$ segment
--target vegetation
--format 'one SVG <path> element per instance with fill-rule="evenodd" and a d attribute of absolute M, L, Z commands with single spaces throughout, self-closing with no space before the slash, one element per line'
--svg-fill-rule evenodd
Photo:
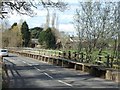
<path fill-rule="evenodd" d="M 47 2 L 43 0 L 39 0 L 38 2 L 29 0 L 30 1 L 22 0 L 22 2 L 21 2 L 18 0 L 13 0 L 3 1 L 1 0 L 0 3 L 0 18 L 2 19 L 7 18 L 5 17 L 9 15 L 9 13 L 13 13 L 13 11 L 15 11 L 20 14 L 25 15 L 34 16 L 35 15 L 34 11 L 36 8 L 37 10 L 39 6 L 43 6 L 45 8 L 49 8 L 47 7 L 52 8 L 56 8 L 60 10 L 60 11 L 64 11 L 67 7 L 67 4 L 58 0 L 57 2 L 54 2 L 50 0 Z"/>
<path fill-rule="evenodd" d="M 118 20 L 120 13 L 120 9 L 119 11 L 120 6 L 120 2 L 101 2 L 94 2 L 90 1 L 92 2 L 80 2 L 78 10 L 77 8 L 75 14 L 74 18 L 74 22 L 73 23 L 75 27 L 77 32 L 78 32 L 79 41 L 78 50 L 80 52 L 85 52 L 88 57 L 89 61 L 90 63 L 92 57 L 89 57 L 91 55 L 97 50 L 99 55 L 103 54 L 103 53 L 105 50 L 108 55 L 109 53 L 108 51 L 115 51 L 111 53 L 110 53 L 112 57 L 119 58 L 119 51 L 120 53 L 119 46 L 119 40 L 120 34 L 119 36 L 120 30 L 119 32 L 120 25 L 120 21 Z"/>
<path fill-rule="evenodd" d="M 48 28 L 47 30 L 40 32 L 39 39 L 39 43 L 42 45 L 44 45 L 44 48 L 55 49 L 56 47 L 56 38 L 54 34 L 51 29 L 52 28 Z"/>
<path fill-rule="evenodd" d="M 16 23 L 14 23 L 9 30 L 4 30 L 6 31 L 2 32 L 2 46 L 5 47 L 20 47 L 22 44 L 22 38 L 21 33 L 19 28 L 21 27 Z"/>
<path fill-rule="evenodd" d="M 14 23 L 9 30 L 5 30 L 3 33 L 3 46 L 8 47 L 10 46 L 19 47 L 21 46 L 26 47 L 30 46 L 30 39 L 32 38 L 39 39 L 39 42 L 42 47 L 48 49 L 56 49 L 56 43 L 59 42 L 62 44 L 62 49 L 63 51 L 67 50 L 70 51 L 84 54 L 86 59 L 86 62 L 90 63 L 92 62 L 94 63 L 96 59 L 99 60 L 98 56 L 105 57 L 105 56 L 109 56 L 114 59 L 114 61 L 118 63 L 120 60 L 120 29 L 119 31 L 120 25 L 120 2 L 91 2 L 93 1 L 87 2 L 80 2 L 79 4 L 79 8 L 76 9 L 73 23 L 75 28 L 77 32 L 77 40 L 69 40 L 74 38 L 73 37 L 71 38 L 70 36 L 63 32 L 60 36 L 59 33 L 55 28 L 55 14 L 52 16 L 54 17 L 52 21 L 52 28 L 49 28 L 49 23 L 50 18 L 49 9 L 51 9 L 47 7 L 55 7 L 63 9 L 66 8 L 66 4 L 60 2 L 56 4 L 50 0 L 49 1 L 51 2 L 47 3 L 43 2 L 43 0 L 41 0 L 42 5 L 46 8 L 47 11 L 46 24 L 45 28 L 35 27 L 29 30 L 29 28 L 26 22 L 22 22 L 22 26 L 17 24 L 18 23 Z M 13 10 L 15 10 L 22 14 L 28 14 L 32 13 L 31 11 L 31 7 L 35 7 L 35 5 L 34 4 L 30 4 L 30 2 L 21 2 L 23 3 L 15 2 L 5 2 L 4 1 L 5 5 L 11 6 L 9 8 Z M 1 18 L 5 17 L 3 13 L 0 12 Z M 106 62 L 106 58 L 102 58 L 104 59 L 102 60 Z M 78 48 L 73 48 L 75 46 Z M 24 11 L 24 13 L 21 12 Z M 27 8 L 22 8 L 25 7 Z"/>
<path fill-rule="evenodd" d="M 22 40 L 22 46 L 27 47 L 28 47 L 30 43 L 31 35 L 29 29 L 29 28 L 26 22 L 23 22 L 22 26 L 21 27 Z"/>
<path fill-rule="evenodd" d="M 30 29 L 31 34 L 31 38 L 33 38 L 38 39 L 39 37 L 40 32 L 44 29 L 40 27 L 35 27 Z"/>

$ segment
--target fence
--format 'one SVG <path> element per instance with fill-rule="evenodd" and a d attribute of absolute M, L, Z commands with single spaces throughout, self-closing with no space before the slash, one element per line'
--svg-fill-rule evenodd
<path fill-rule="evenodd" d="M 105 56 L 99 55 L 96 57 L 96 60 L 93 59 L 91 55 L 88 55 L 82 52 L 80 53 L 68 51 L 69 52 L 64 51 L 52 50 L 43 49 L 31 48 L 10 48 L 8 49 L 13 50 L 23 52 L 29 53 L 42 55 L 53 56 L 59 57 L 67 59 L 78 62 L 83 63 L 87 63 L 92 64 L 90 63 L 97 65 L 104 66 L 108 68 L 120 69 L 119 63 L 117 62 L 118 60 L 112 56 L 109 55 L 109 54 Z M 116 61 L 116 64 L 114 64 L 114 61 Z"/>
<path fill-rule="evenodd" d="M 99 77 L 110 80 L 113 80 L 117 82 L 120 82 L 120 72 L 117 70 L 112 69 L 110 68 L 106 68 L 102 66 L 92 64 L 84 63 L 81 62 L 81 63 L 74 60 L 71 60 L 71 57 L 66 55 L 65 51 L 64 53 L 63 51 L 62 54 L 59 52 L 58 51 L 55 55 L 55 52 L 49 55 L 46 50 L 38 50 L 40 51 L 39 53 L 35 53 L 35 51 L 30 53 L 30 51 L 21 50 L 19 51 L 12 50 L 9 52 L 13 53 L 17 53 L 15 54 L 21 55 L 27 57 L 33 58 L 38 60 L 43 61 L 47 63 L 48 63 L 59 66 L 67 68 L 72 68 L 76 70 L 80 70 L 81 71 L 90 73 L 91 75 Z M 75 59 L 76 57 L 77 59 L 76 55 L 73 55 Z M 70 52 L 67 54 L 70 55 Z M 107 58 L 108 60 L 108 57 Z"/>

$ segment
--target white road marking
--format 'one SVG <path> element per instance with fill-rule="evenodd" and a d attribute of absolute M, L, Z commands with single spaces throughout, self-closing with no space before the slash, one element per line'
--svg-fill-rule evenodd
<path fill-rule="evenodd" d="M 61 83 L 62 83 L 68 86 L 72 87 L 72 85 L 67 83 L 60 80 L 57 81 Z M 45 75 L 52 79 L 55 79 L 47 73 L 44 72 Z M 39 68 L 35 67 L 34 67 L 36 70 L 41 71 Z M 27 65 L 31 66 L 33 65 L 29 64 Z"/>
<path fill-rule="evenodd" d="M 45 75 L 52 79 L 54 78 L 48 74 L 44 72 Z M 33 67 L 39 71 L 41 71 L 39 68 L 35 67 Z"/>
<path fill-rule="evenodd" d="M 40 64 L 36 64 L 32 63 L 29 65 L 33 66 L 38 65 Z"/>
<path fill-rule="evenodd" d="M 42 71 L 36 67 L 33 67 L 39 71 Z"/>
<path fill-rule="evenodd" d="M 54 78 L 48 74 L 44 72 L 45 75 L 52 79 Z M 36 67 L 33 67 L 39 71 L 42 71 Z"/>
<path fill-rule="evenodd" d="M 60 80 L 57 81 L 61 83 L 62 83 L 68 86 L 72 87 L 72 85 L 67 83 Z"/>
<path fill-rule="evenodd" d="M 53 79 L 53 77 L 46 73 L 43 74 L 47 75 L 49 78 Z"/>
<path fill-rule="evenodd" d="M 29 66 L 33 66 L 32 65 L 28 63 Z"/>
<path fill-rule="evenodd" d="M 40 64 L 34 63 L 36 64 L 32 64 L 32 65 L 36 65 L 36 66 Z"/>
<path fill-rule="evenodd" d="M 25 63 L 27 62 L 23 61 L 21 62 Z"/>
<path fill-rule="evenodd" d="M 32 66 L 32 65 L 24 61 L 21 61 L 24 63 L 30 66 Z"/>

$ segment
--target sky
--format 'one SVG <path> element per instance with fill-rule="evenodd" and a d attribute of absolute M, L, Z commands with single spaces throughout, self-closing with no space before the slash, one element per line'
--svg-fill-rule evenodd
<path fill-rule="evenodd" d="M 78 0 L 62 0 L 63 2 L 68 3 L 68 8 L 63 12 L 59 11 L 61 10 L 54 9 L 56 10 L 50 9 L 50 27 L 51 25 L 52 18 L 53 16 L 53 12 L 56 12 L 56 16 L 58 17 L 57 20 L 57 27 L 59 31 L 63 31 L 69 34 L 75 34 L 76 32 L 72 23 L 73 22 L 73 18 L 75 10 L 76 9 L 78 4 Z M 20 21 L 21 20 L 26 21 L 29 27 L 29 28 L 38 27 L 43 27 L 46 22 L 47 9 L 46 11 L 46 9 L 42 7 L 43 8 L 35 9 L 34 8 L 34 12 L 37 14 L 33 17 L 32 17 L 24 15 L 17 14 L 17 13 L 13 11 L 13 13 L 9 13 L 9 18 L 7 18 L 7 20 L 11 26 L 14 22 L 15 22 L 19 23 Z M 57 0 L 51 0 L 54 2 L 59 1 Z"/>
<path fill-rule="evenodd" d="M 71 35 L 75 35 L 76 33 L 76 31 L 72 23 L 73 22 L 73 18 L 75 13 L 75 11 L 78 7 L 79 1 L 82 1 L 83 3 L 83 0 L 62 0 L 63 2 L 68 3 L 68 9 L 63 12 L 59 11 L 60 10 L 55 10 L 51 9 L 50 12 L 50 21 L 52 20 L 53 12 L 56 12 L 56 16 L 58 17 L 57 27 L 59 31 L 63 31 Z M 17 14 L 17 13 L 13 11 L 13 13 L 9 13 L 9 18 L 7 18 L 9 24 L 11 25 L 15 22 L 19 23 L 21 19 L 24 21 L 26 21 L 29 27 L 29 28 L 38 27 L 43 27 L 45 25 L 46 21 L 46 17 L 47 13 L 46 9 L 42 7 L 43 8 L 35 9 L 34 8 L 34 12 L 37 14 L 33 17 L 29 17 L 31 16 Z M 59 1 L 57 0 L 51 0 L 54 2 Z M 33 1 L 37 1 L 39 0 L 35 0 Z M 100 0 L 96 0 L 94 1 L 98 1 Z M 51 21 L 50 24 L 51 26 Z M 88 1 L 90 0 L 86 0 Z"/>

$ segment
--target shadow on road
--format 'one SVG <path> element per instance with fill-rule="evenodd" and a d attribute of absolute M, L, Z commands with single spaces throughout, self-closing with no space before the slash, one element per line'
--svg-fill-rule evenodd
<path fill-rule="evenodd" d="M 14 55 L 10 55 L 7 57 L 19 57 L 15 55 Z"/>
<path fill-rule="evenodd" d="M 95 78 L 94 77 L 89 75 L 89 74 L 78 73 L 78 72 L 63 68 L 51 65 L 40 63 L 42 64 L 35 64 L 31 63 L 31 65 L 29 65 L 25 63 L 21 64 L 17 64 L 17 65 L 12 62 L 8 60 L 6 60 L 9 64 L 7 66 L 7 71 L 5 71 L 6 75 L 6 77 L 4 77 L 4 80 L 8 80 L 9 82 L 9 88 L 29 88 L 27 89 L 32 88 L 34 89 L 32 90 L 39 88 L 39 90 L 80 90 L 80 87 L 85 87 L 83 86 L 87 87 L 88 86 L 86 85 L 90 83 L 94 83 L 91 81 L 93 81 L 98 84 L 100 81 L 101 87 L 103 83 L 104 86 L 104 80 L 98 80 L 100 79 L 95 80 L 91 80 L 91 78 Z M 69 84 L 72 84 L 77 85 L 74 82 L 78 81 L 77 83 L 77 84 L 79 88 L 76 87 L 76 88 L 63 85 L 63 86 L 56 85 L 56 87 L 54 84 L 54 87 L 47 87 L 46 82 L 52 85 L 52 80 L 55 81 L 61 80 Z M 112 83 L 107 85 L 106 83 L 106 87 L 112 87 Z M 82 83 L 83 84 L 79 83 L 81 84 L 78 83 L 80 81 L 82 81 L 86 83 L 87 81 L 87 84 L 86 84 Z M 97 88 L 91 90 L 101 90 L 101 88 L 99 89 L 95 89 Z M 46 72 L 49 75 L 45 75 Z M 54 77 L 52 78 L 48 77 L 50 76 Z M 41 84 L 43 84 L 44 87 L 43 88 Z M 102 90 L 104 90 L 103 87 Z M 113 90 L 116 90 L 118 89 L 115 89 Z M 113 86 L 115 87 L 114 84 Z M 114 89 L 113 88 L 112 89 L 112 90 Z M 85 88 L 84 90 L 86 90 Z M 106 88 L 105 90 L 107 90 Z"/>

